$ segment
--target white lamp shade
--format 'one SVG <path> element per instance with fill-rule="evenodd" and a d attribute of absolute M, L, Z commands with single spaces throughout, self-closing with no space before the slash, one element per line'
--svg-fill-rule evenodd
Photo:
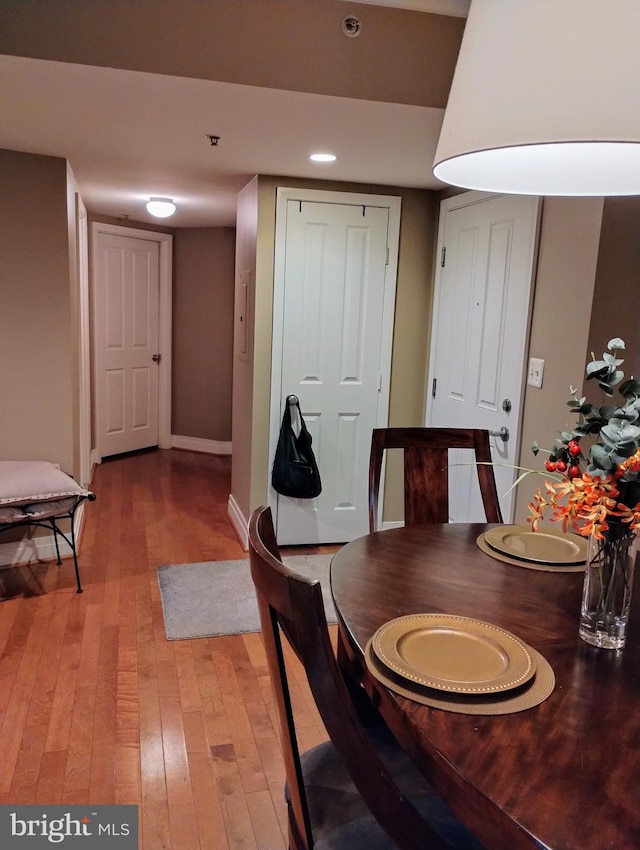
<path fill-rule="evenodd" d="M 640 195 L 640 0 L 472 0 L 435 157 L 434 174 L 445 183 L 466 188 L 520 194 L 551 195 Z"/>
<path fill-rule="evenodd" d="M 160 197 L 151 197 L 145 206 L 150 214 L 161 218 L 168 217 L 174 214 L 176 209 L 176 206 L 172 199 Z"/>

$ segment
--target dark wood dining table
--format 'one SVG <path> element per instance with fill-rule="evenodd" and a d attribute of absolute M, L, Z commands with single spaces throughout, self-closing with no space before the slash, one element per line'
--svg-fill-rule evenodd
<path fill-rule="evenodd" d="M 331 587 L 340 630 L 360 679 L 406 752 L 488 850 L 513 850 L 544 847 L 553 850 L 638 850 L 640 845 L 640 567 L 637 571 L 626 647 L 619 652 L 589 646 L 577 636 L 583 573 L 539 571 L 503 562 L 482 551 L 475 541 L 491 525 L 455 524 L 397 528 L 366 535 L 347 544 L 334 555 L 331 566 Z M 394 618 L 415 613 L 453 614 L 479 619 L 509 631 L 543 655 L 555 673 L 555 689 L 543 703 L 524 711 L 496 716 L 465 715 L 430 707 L 396 694 L 369 673 L 363 660 L 365 647 L 378 628 Z"/>

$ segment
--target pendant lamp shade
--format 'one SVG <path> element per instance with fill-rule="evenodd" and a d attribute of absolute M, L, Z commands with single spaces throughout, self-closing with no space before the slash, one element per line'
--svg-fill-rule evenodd
<path fill-rule="evenodd" d="M 472 0 L 443 122 L 433 170 L 436 177 L 449 185 L 504 193 L 576 196 L 640 195 L 640 0 Z"/>

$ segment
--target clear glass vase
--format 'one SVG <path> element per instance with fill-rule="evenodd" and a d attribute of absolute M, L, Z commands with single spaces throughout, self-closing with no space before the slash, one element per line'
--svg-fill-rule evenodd
<path fill-rule="evenodd" d="M 635 541 L 637 535 L 622 523 L 611 523 L 603 538 L 590 537 L 584 580 L 579 631 L 580 637 L 589 644 L 599 647 L 618 650 L 625 646 L 636 552 Z"/>

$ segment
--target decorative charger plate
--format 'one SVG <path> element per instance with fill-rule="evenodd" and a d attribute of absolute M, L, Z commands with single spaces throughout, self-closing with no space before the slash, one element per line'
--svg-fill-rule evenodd
<path fill-rule="evenodd" d="M 377 630 L 372 639 L 372 648 L 378 659 L 397 676 L 431 689 L 463 694 L 486 694 L 504 691 L 521 686 L 535 674 L 535 662 L 527 647 L 509 632 L 479 620 L 455 615 L 429 614 L 416 614 L 398 618 L 387 623 Z"/>
<path fill-rule="evenodd" d="M 533 531 L 529 525 L 504 525 L 487 530 L 484 535 L 485 542 L 496 551 L 514 558 L 531 562 L 553 565 L 574 565 L 585 564 L 587 557 L 587 539 L 578 535 L 548 529 Z"/>
<path fill-rule="evenodd" d="M 370 640 L 365 649 L 365 662 L 370 673 L 379 681 L 392 691 L 415 702 L 434 708 L 455 713 L 473 715 L 503 715 L 523 711 L 538 705 L 550 696 L 555 686 L 555 677 L 551 667 L 545 658 L 532 647 L 528 647 L 535 661 L 536 667 L 536 674 L 520 687 L 508 691 L 491 694 L 476 694 L 470 695 L 432 690 L 399 677 L 381 663 L 373 650 Z"/>

